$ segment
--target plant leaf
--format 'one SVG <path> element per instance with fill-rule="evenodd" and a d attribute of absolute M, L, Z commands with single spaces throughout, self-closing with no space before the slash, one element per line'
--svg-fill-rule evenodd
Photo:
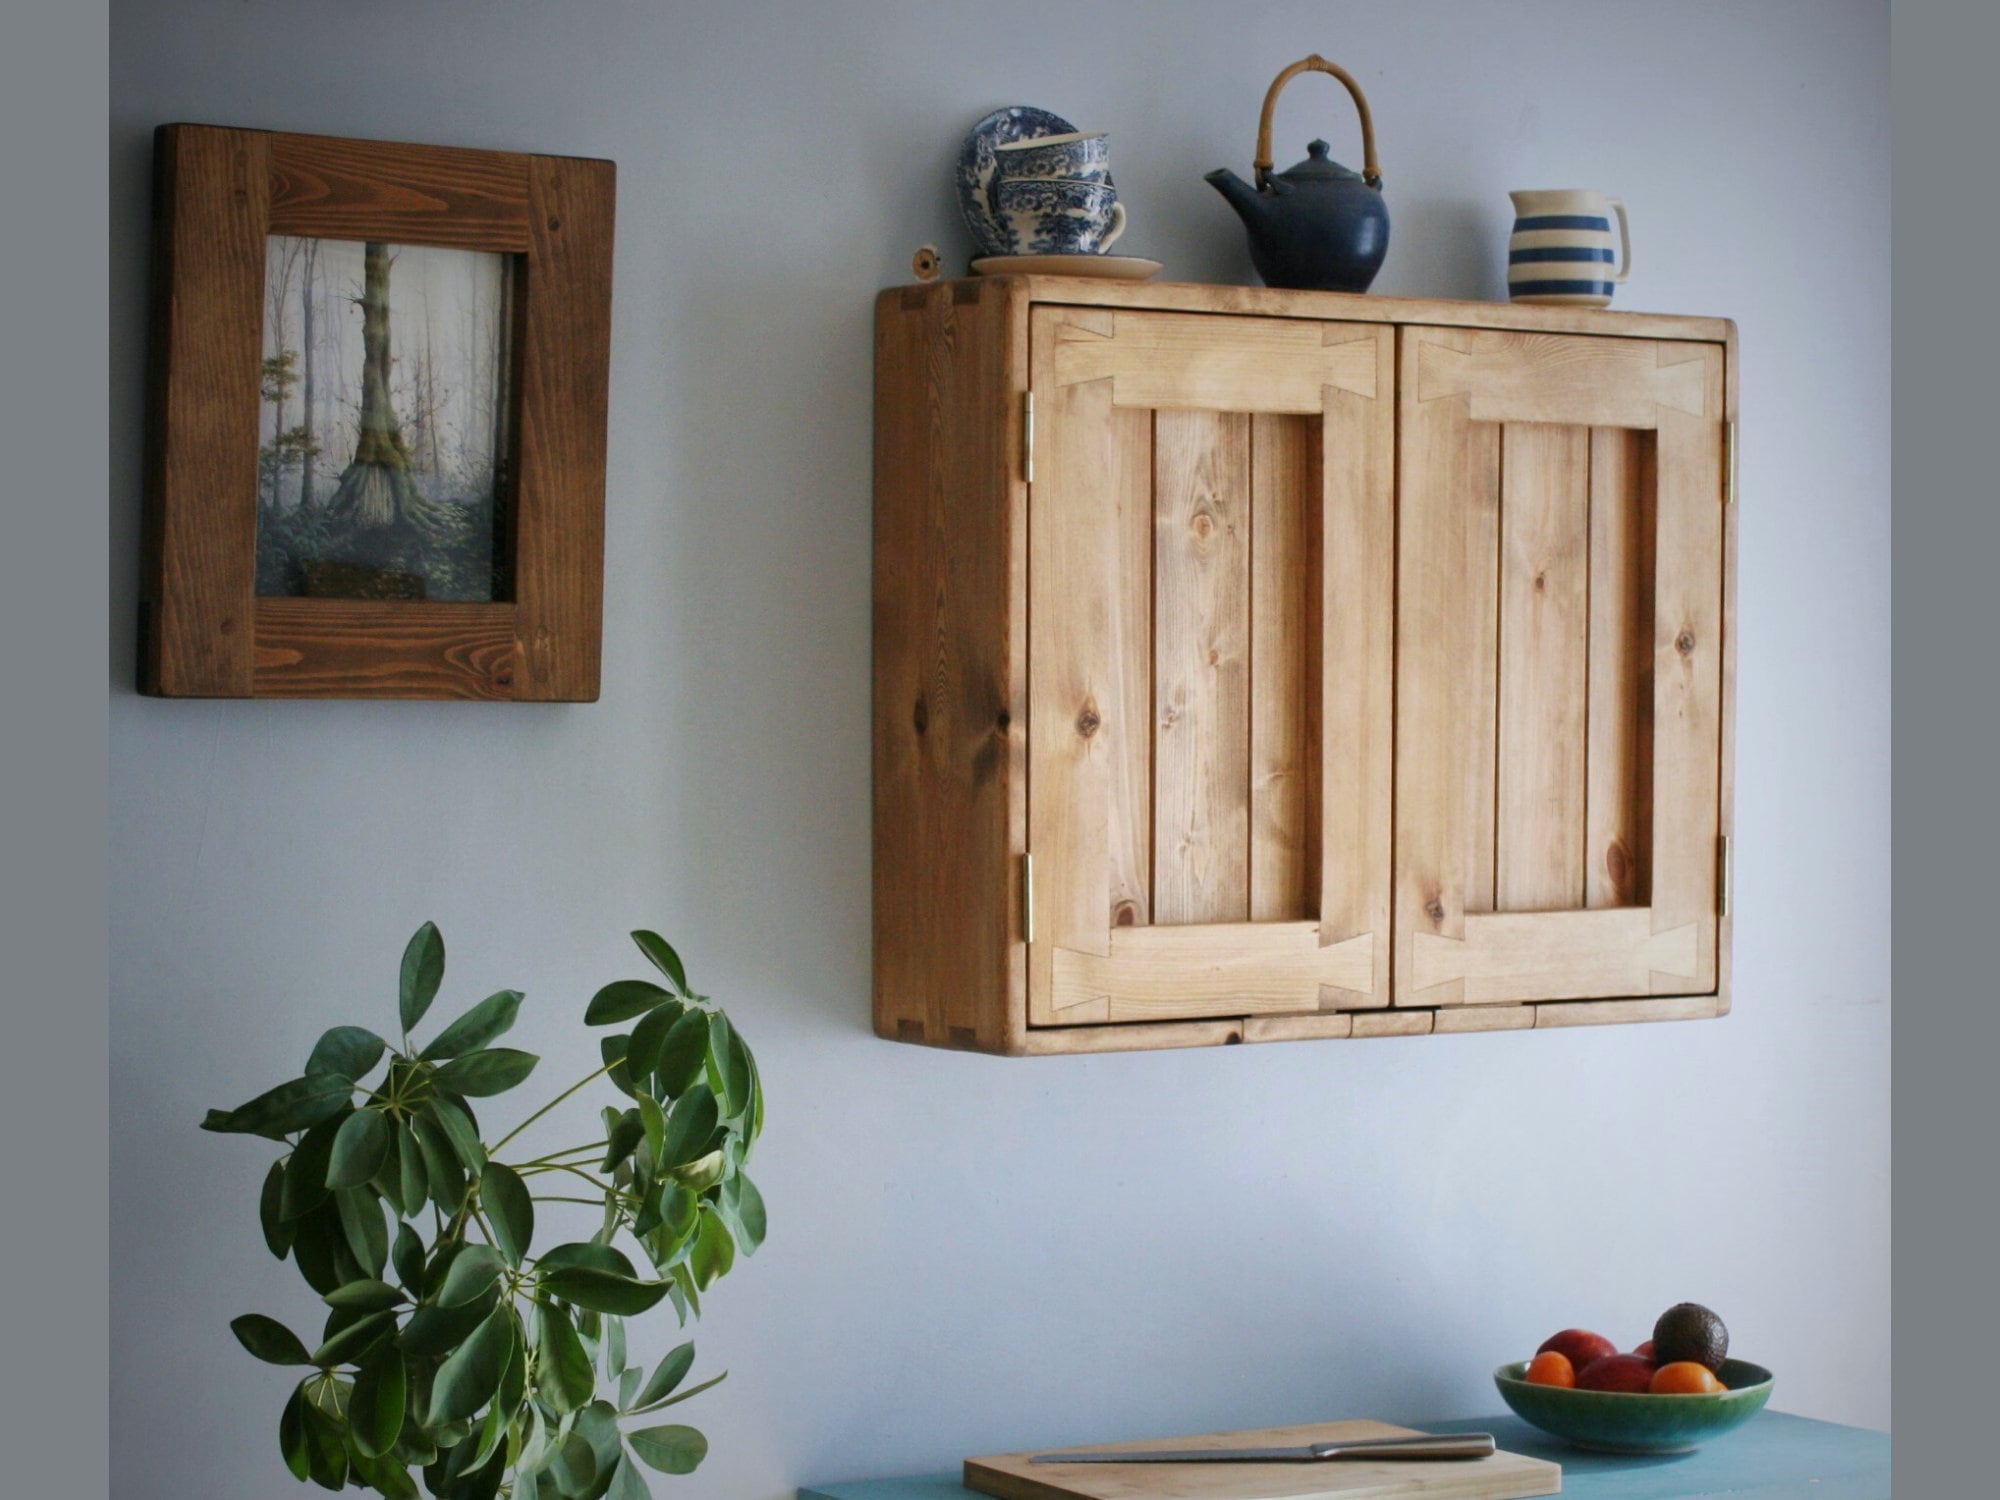
<path fill-rule="evenodd" d="M 402 1291 L 384 1281 L 373 1279 L 364 1279 L 346 1284 L 325 1295 L 322 1300 L 330 1307 L 341 1310 L 377 1311 L 396 1306 L 405 1300 Z"/>
<path fill-rule="evenodd" d="M 302 1484 L 308 1479 L 310 1471 L 308 1444 L 304 1424 L 304 1400 L 303 1383 L 294 1389 L 281 1414 L 279 1426 L 279 1442 L 285 1465 Z"/>
<path fill-rule="evenodd" d="M 593 996 L 586 1009 L 585 1020 L 587 1025 L 610 1025 L 644 1015 L 673 998 L 667 991 L 649 981 L 639 980 L 620 980 L 606 985 Z"/>
<path fill-rule="evenodd" d="M 610 1482 L 611 1474 L 621 1455 L 621 1447 L 615 1409 L 607 1401 L 599 1400 L 593 1402 L 574 1418 L 575 1428 L 591 1443 L 598 1476 L 590 1493 L 599 1495 Z"/>
<path fill-rule="evenodd" d="M 735 1255 L 735 1245 L 720 1217 L 711 1210 L 704 1209 L 688 1264 L 699 1289 L 706 1290 L 732 1268 Z"/>
<path fill-rule="evenodd" d="M 650 931 L 640 930 L 631 933 L 635 943 L 650 962 L 666 976 L 680 995 L 687 998 L 690 994 L 683 965 L 675 950 L 659 935 Z"/>
<path fill-rule="evenodd" d="M 665 1038 L 654 1070 L 657 1081 L 668 1096 L 677 1097 L 685 1094 L 704 1069 L 709 1034 L 708 1013 L 694 1008 L 683 1014 L 669 1030 Z"/>
<path fill-rule="evenodd" d="M 627 1353 L 624 1320 L 616 1317 L 606 1318 L 604 1341 L 604 1372 L 608 1378 L 615 1378 L 624 1370 Z"/>
<path fill-rule="evenodd" d="M 577 1410 L 588 1404 L 595 1391 L 595 1378 L 589 1357 L 568 1316 L 550 1303 L 535 1302 L 535 1337 L 538 1357 L 537 1391 L 558 1415 Z"/>
<path fill-rule="evenodd" d="M 423 1106 L 443 1129 L 454 1154 L 470 1175 L 476 1177 L 485 1169 L 486 1155 L 475 1127 L 467 1113 L 447 1098 L 434 1097 Z"/>
<path fill-rule="evenodd" d="M 326 1031 L 315 1045 L 305 1067 L 305 1074 L 328 1073 L 356 1082 L 372 1070 L 387 1049 L 386 1041 L 371 1031 L 357 1026 L 339 1026 Z"/>
<path fill-rule="evenodd" d="M 420 1235 L 407 1223 L 399 1223 L 394 1238 L 391 1257 L 398 1279 L 413 1298 L 422 1298 L 426 1286 L 424 1249 Z"/>
<path fill-rule="evenodd" d="M 283 1260 L 290 1251 L 293 1238 L 293 1227 L 281 1216 L 282 1194 L 285 1166 L 283 1160 L 274 1160 L 266 1176 L 260 1193 L 259 1210 L 260 1226 L 268 1248 L 276 1258 Z"/>
<path fill-rule="evenodd" d="M 421 1147 L 408 1121 L 399 1121 L 395 1130 L 400 1194 L 405 1218 L 417 1214 L 428 1195 L 428 1178 L 425 1169 Z"/>
<path fill-rule="evenodd" d="M 432 1388 L 429 1425 L 468 1418 L 494 1396 L 516 1334 L 512 1311 L 507 1305 L 496 1305 L 467 1339 L 439 1368 Z"/>
<path fill-rule="evenodd" d="M 651 1161 L 656 1165 L 660 1160 L 665 1138 L 665 1114 L 658 1102 L 649 1095 L 643 1093 L 637 1096 L 637 1109 L 642 1123 Z"/>
<path fill-rule="evenodd" d="M 726 1170 L 726 1159 L 722 1150 L 714 1150 L 686 1164 L 672 1169 L 673 1177 L 697 1193 L 705 1191 L 721 1181 Z"/>
<path fill-rule="evenodd" d="M 605 1492 L 604 1500 L 651 1500 L 651 1492 L 630 1456 L 621 1454 L 610 1485 Z"/>
<path fill-rule="evenodd" d="M 557 1446 L 549 1471 L 564 1496 L 582 1496 L 595 1484 L 597 1469 L 594 1450 L 588 1438 L 573 1430 L 567 1434 Z"/>
<path fill-rule="evenodd" d="M 377 1458 L 389 1453 L 402 1429 L 407 1402 L 407 1380 L 403 1354 L 391 1344 L 371 1355 L 360 1367 L 348 1403 L 349 1427 L 355 1446 L 363 1454 Z"/>
<path fill-rule="evenodd" d="M 511 1028 L 524 997 L 520 991 L 503 990 L 478 1003 L 444 1029 L 419 1055 L 426 1060 L 449 1059 L 481 1048 Z"/>
<path fill-rule="evenodd" d="M 301 1275 L 314 1291 L 323 1295 L 335 1289 L 349 1278 L 342 1275 L 338 1259 L 347 1258 L 337 1211 L 330 1202 L 324 1202 L 300 1217 L 294 1225 L 293 1257 Z M 336 1245 L 341 1249 L 341 1257 L 335 1255 Z"/>
<path fill-rule="evenodd" d="M 590 1242 L 571 1242 L 557 1246 L 538 1258 L 538 1268 L 544 1271 L 570 1267 L 582 1267 L 600 1270 L 636 1280 L 637 1273 L 631 1261 L 614 1247 Z"/>
<path fill-rule="evenodd" d="M 733 1028 L 725 1015 L 718 1011 L 709 1013 L 709 1034 L 707 1046 L 707 1069 L 712 1087 L 723 1102 L 722 1114 L 732 1116 L 741 1112 L 749 1102 L 752 1087 L 748 1057 L 741 1047 Z"/>
<path fill-rule="evenodd" d="M 442 1127 L 428 1111 L 420 1111 L 411 1122 L 419 1144 L 429 1196 L 445 1214 L 456 1215 L 465 1199 L 467 1180 L 449 1140 Z"/>
<path fill-rule="evenodd" d="M 326 1179 L 330 1188 L 354 1188 L 366 1183 L 380 1171 L 393 1139 L 394 1131 L 386 1115 L 375 1108 L 362 1108 L 346 1116 L 332 1140 Z"/>
<path fill-rule="evenodd" d="M 536 1055 L 510 1048 L 492 1048 L 468 1053 L 443 1064 L 434 1076 L 435 1087 L 471 1097 L 483 1097 L 499 1094 L 517 1085 L 529 1075 L 539 1060 Z"/>
<path fill-rule="evenodd" d="M 630 1035 L 627 1066 L 631 1075 L 642 1080 L 651 1074 L 657 1066 L 664 1042 L 671 1029 L 687 1011 L 679 1002 L 667 1001 L 650 1010 L 640 1018 Z"/>
<path fill-rule="evenodd" d="M 434 999 L 442 980 L 445 964 L 445 951 L 442 938 L 435 924 L 427 921 L 410 939 L 402 958 L 399 993 L 400 1024 L 406 1036 L 420 1021 Z"/>
<path fill-rule="evenodd" d="M 496 1286 L 474 1302 L 456 1307 L 428 1304 L 418 1307 L 404 1327 L 398 1341 L 408 1356 L 417 1360 L 433 1358 L 459 1347 L 498 1303 L 499 1294 Z"/>
<path fill-rule="evenodd" d="M 713 1377 L 659 1401 L 634 1408 L 628 1415 L 638 1415 L 660 1410 L 686 1401 L 723 1382 L 729 1373 L 725 1371 Z"/>
<path fill-rule="evenodd" d="M 644 1135 L 642 1119 L 637 1109 L 627 1109 L 610 1127 L 605 1157 L 599 1170 L 607 1175 L 631 1155 Z"/>
<path fill-rule="evenodd" d="M 451 1262 L 436 1297 L 436 1304 L 442 1307 L 454 1307 L 473 1301 L 495 1284 L 503 1267 L 501 1255 L 490 1245 L 467 1245 Z"/>
<path fill-rule="evenodd" d="M 315 1363 L 300 1339 L 284 1325 L 265 1315 L 249 1313 L 233 1319 L 229 1327 L 243 1347 L 256 1358 L 277 1365 L 308 1366 Z"/>
<path fill-rule="evenodd" d="M 209 1110 L 201 1128 L 215 1132 L 256 1134 L 280 1141 L 293 1131 L 305 1130 L 339 1112 L 348 1104 L 353 1088 L 351 1081 L 334 1073 L 316 1073 L 286 1082 L 229 1111 Z"/>
<path fill-rule="evenodd" d="M 395 1313 L 387 1310 L 371 1314 L 347 1326 L 327 1339 L 312 1355 L 312 1362 L 324 1368 L 350 1362 L 365 1354 L 380 1340 L 395 1332 Z"/>
<path fill-rule="evenodd" d="M 481 1177 L 481 1200 L 487 1209 L 499 1247 L 509 1264 L 518 1268 L 522 1264 L 531 1243 L 534 1224 L 534 1210 L 531 1196 L 519 1175 L 502 1163 L 489 1161 Z"/>
<path fill-rule="evenodd" d="M 764 1241 L 767 1228 L 767 1212 L 761 1193 L 747 1176 L 739 1171 L 734 1179 L 737 1185 L 736 1221 L 742 1233 L 742 1249 L 746 1255 L 754 1254 Z"/>
<path fill-rule="evenodd" d="M 634 1409 L 650 1406 L 672 1393 L 689 1371 L 695 1359 L 695 1347 L 691 1341 L 675 1347 L 657 1365 L 639 1393 Z"/>
<path fill-rule="evenodd" d="M 707 1440 L 697 1429 L 679 1425 L 665 1425 L 636 1431 L 626 1435 L 632 1451 L 649 1466 L 663 1473 L 684 1474 L 693 1472 L 707 1454 Z"/>
<path fill-rule="evenodd" d="M 343 1233 L 356 1261 L 370 1277 L 380 1278 L 387 1264 L 388 1250 L 388 1233 L 380 1200 L 367 1188 L 339 1188 L 334 1196 Z"/>
<path fill-rule="evenodd" d="M 718 1105 L 715 1096 L 703 1085 L 695 1085 L 675 1101 L 667 1119 L 666 1136 L 661 1152 L 661 1165 L 668 1168 L 682 1165 L 707 1152 L 709 1141 L 719 1121 Z"/>
<path fill-rule="evenodd" d="M 649 1309 L 666 1295 L 666 1282 L 646 1282 L 612 1272 L 579 1266 L 547 1270 L 545 1261 L 542 1286 L 552 1295 L 585 1309 L 624 1316 L 636 1315 Z"/>
<path fill-rule="evenodd" d="M 330 1190 L 326 1184 L 333 1143 L 346 1117 L 338 1114 L 308 1129 L 288 1159 L 280 1196 L 280 1217 L 287 1221 L 295 1221 L 326 1200 Z"/>

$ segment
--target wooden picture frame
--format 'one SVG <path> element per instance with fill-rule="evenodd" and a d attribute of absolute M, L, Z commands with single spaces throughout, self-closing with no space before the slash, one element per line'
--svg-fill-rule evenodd
<path fill-rule="evenodd" d="M 601 645 L 603 526 L 615 165 L 604 161 L 170 123 L 156 131 L 152 316 L 148 408 L 146 537 L 139 660 L 142 692 L 173 697 L 315 697 L 591 701 L 598 696 Z M 496 530 L 510 557 L 510 598 L 493 601 L 259 596 L 256 579 L 266 251 L 271 236 L 491 251 L 511 257 L 506 376 L 510 452 L 494 468 Z"/>

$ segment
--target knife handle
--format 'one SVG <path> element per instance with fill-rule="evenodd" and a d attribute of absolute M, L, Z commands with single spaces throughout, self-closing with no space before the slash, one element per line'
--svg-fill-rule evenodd
<path fill-rule="evenodd" d="M 1315 1456 L 1323 1458 L 1434 1459 L 1475 1459 L 1490 1456 L 1496 1451 L 1495 1439 L 1490 1433 L 1429 1435 L 1314 1445 Z"/>

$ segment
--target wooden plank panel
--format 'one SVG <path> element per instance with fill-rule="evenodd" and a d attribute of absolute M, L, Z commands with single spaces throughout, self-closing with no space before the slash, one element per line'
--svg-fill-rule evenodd
<path fill-rule="evenodd" d="M 1430 1035 L 1437 1012 L 1429 1009 L 1411 1008 L 1407 1009 L 1376 1009 L 1352 1012 L 1351 1036 L 1358 1039 L 1374 1037 Z"/>
<path fill-rule="evenodd" d="M 1440 1008 L 1435 1012 L 1432 1030 L 1436 1034 L 1442 1034 L 1531 1029 L 1536 1025 L 1537 1008 L 1531 1005 L 1492 1004 L 1488 1005 L 1463 1005 Z"/>
<path fill-rule="evenodd" d="M 1589 683 L 1586 760 L 1585 905 L 1590 908 L 1647 905 L 1650 898 L 1654 524 L 1654 440 L 1650 432 L 1598 427 L 1591 430 L 1590 473 Z"/>
<path fill-rule="evenodd" d="M 1589 440 L 1587 430 L 1570 425 L 1509 425 L 1503 432 L 1499 601 L 1498 758 L 1495 859 L 1495 908 L 1507 911 L 1559 910 L 1583 904 L 1585 722 L 1587 679 Z"/>
<path fill-rule="evenodd" d="M 1056 352 L 1055 377 L 1060 385 L 1103 379 L 1114 381 L 1114 405 L 1157 409 L 1318 414 L 1323 408 L 1323 389 L 1330 387 L 1374 397 L 1377 375 L 1374 342 L 1366 331 L 1301 322 L 1231 319 L 1161 313 L 1120 313 L 1108 335 L 1074 323 L 1064 326 Z"/>
<path fill-rule="evenodd" d="M 163 127 L 156 136 L 156 199 L 148 426 L 148 520 L 142 682 L 145 691 L 176 696 L 247 697 L 254 691 L 253 623 L 257 487 L 256 444 L 269 181 L 267 133 L 182 125 Z"/>
<path fill-rule="evenodd" d="M 1722 607 L 1723 611 L 1722 708 L 1718 836 L 1734 842 L 1736 710 L 1737 595 L 1740 445 L 1737 429 L 1740 376 L 1735 325 L 1729 322 L 1724 355 L 1724 411 L 1727 478 L 1733 498 L 1724 508 L 1722 545 L 1724 557 Z M 1732 995 L 1734 902 L 1723 902 L 1728 908 L 1717 919 L 1717 1015 L 1729 1013 Z"/>
<path fill-rule="evenodd" d="M 508 604 L 362 601 L 268 598 L 255 601 L 255 695 L 261 697 L 367 696 L 418 699 L 512 699 L 518 656 L 515 606 Z"/>
<path fill-rule="evenodd" d="M 1010 1049 L 1016 1055 L 1090 1054 L 1142 1050 L 1167 1050 L 1238 1043 L 1243 1040 L 1243 1021 L 1237 1018 L 1200 1021 L 1161 1021 L 1127 1024 L 1030 1028 Z"/>
<path fill-rule="evenodd" d="M 1345 1038 L 1352 1034 L 1352 1017 L 1342 1012 L 1307 1015 L 1250 1016 L 1243 1019 L 1243 1041 L 1247 1043 Z"/>
<path fill-rule="evenodd" d="M 1142 925 L 1151 921 L 1153 807 L 1152 803 L 1153 583 L 1153 414 L 1145 410 L 1114 408 L 1110 413 L 1112 469 L 1103 476 L 1105 503 L 1112 508 L 1118 560 L 1109 582 L 1112 640 L 1108 658 L 1118 710 L 1110 746 L 1112 757 L 1108 812 L 1110 925 Z"/>
<path fill-rule="evenodd" d="M 1704 1019 L 1719 1014 L 1718 999 L 1713 995 L 1686 996 L 1619 1000 L 1558 1002 L 1531 1007 L 1537 1028 L 1547 1028 L 1640 1022 Z"/>
<path fill-rule="evenodd" d="M 1707 417 L 1661 409 L 1657 441 L 1657 569 L 1654 647 L 1654 757 L 1651 909 L 1657 929 L 1695 923 L 1699 937 L 1693 982 L 1678 976 L 1656 976 L 1654 994 L 1713 990 L 1716 985 L 1716 880 L 1720 787 L 1723 546 L 1721 356 L 1711 345 L 1663 345 L 1660 359 L 1680 358 L 1703 377 Z"/>
<path fill-rule="evenodd" d="M 384 240 L 503 252 L 525 252 L 531 248 L 531 218 L 540 217 L 547 233 L 547 215 L 537 215 L 530 202 L 529 167 L 534 159 L 591 174 L 611 168 L 611 162 L 531 157 L 510 153 L 278 133 L 269 136 L 271 183 L 271 233 L 353 240 Z"/>
<path fill-rule="evenodd" d="M 534 157 L 528 167 L 532 272 L 522 292 L 518 357 L 520 438 L 514 495 L 517 623 L 520 659 L 515 697 L 528 700 L 594 701 L 599 693 L 615 166 L 607 161 Z"/>
<path fill-rule="evenodd" d="M 1025 486 L 1019 482 L 1018 393 L 1026 380 L 1026 317 L 1014 288 L 975 286 L 967 296 L 941 286 L 886 293 L 877 302 L 875 382 L 874 754 L 874 1010 L 876 1030 L 886 1036 L 1004 1051 L 1026 1030 L 1024 952 L 1016 904 L 1015 859 L 1026 844 Z"/>
<path fill-rule="evenodd" d="M 1641 995 L 1664 982 L 1689 989 L 1696 974 L 1698 924 L 1692 920 L 1670 928 L 1660 927 L 1656 909 L 1626 907 L 1592 911 L 1476 914 L 1465 918 L 1463 941 L 1420 932 L 1414 938 L 1410 979 L 1413 1000 L 1421 1003 L 1429 992 L 1448 989 L 1468 1004 Z"/>
<path fill-rule="evenodd" d="M 1466 395 L 1420 400 L 1418 371 L 1435 345 L 1453 350 L 1473 336 L 1464 331 L 1405 331 L 1400 334 L 1400 502 L 1397 581 L 1395 1003 L 1456 1004 L 1456 987 L 1440 984 L 1420 1002 L 1411 987 L 1416 936 L 1462 938 L 1467 913 L 1492 910 L 1492 884 L 1498 524 L 1498 428 L 1471 422 Z"/>
<path fill-rule="evenodd" d="M 1316 915 L 1319 854 L 1317 803 L 1320 603 L 1319 552 L 1320 424 L 1301 417 L 1258 415 L 1251 420 L 1250 816 L 1249 915 L 1253 921 L 1287 921 Z"/>
<path fill-rule="evenodd" d="M 1361 934 L 1378 934 L 1369 984 L 1356 990 L 1323 992 L 1321 1004 L 1384 1006 L 1390 1004 L 1396 619 L 1395 380 L 1396 340 L 1393 330 L 1369 332 L 1376 365 L 1375 396 L 1328 388 L 1321 425 L 1320 676 L 1318 687 L 1320 843 L 1319 902 L 1322 944 L 1342 942 Z"/>
<path fill-rule="evenodd" d="M 1108 476 L 1117 472 L 1119 456 L 1109 380 L 1056 387 L 1053 356 L 1065 329 L 1080 326 L 1110 330 L 1110 313 L 1036 309 L 1031 316 L 1031 356 L 1039 432 L 1034 483 L 1030 487 L 1029 610 L 1036 638 L 1030 657 L 1030 847 L 1037 862 L 1036 931 L 1029 955 L 1029 1017 L 1031 1024 L 1109 1020 L 1108 1005 L 1075 1005 L 1059 1017 L 1055 1005 L 1055 956 L 1060 951 L 1108 954 L 1111 932 L 1109 833 L 1114 772 L 1126 759 L 1118 747 L 1124 735 L 1150 728 L 1118 722 L 1125 699 L 1117 673 L 1115 618 L 1123 555 Z"/>
<path fill-rule="evenodd" d="M 1194 924 L 1113 930 L 1107 955 L 1058 949 L 1054 956 L 1055 1011 L 1061 1017 L 1081 1008 L 1105 1006 L 1113 1020 L 1205 1015 L 1221 1012 L 1311 1012 L 1319 1007 L 1322 986 L 1354 991 L 1366 987 L 1374 965 L 1374 939 L 1371 934 L 1322 947 L 1317 922 Z"/>
<path fill-rule="evenodd" d="M 1639 428 L 1656 426 L 1656 407 L 1712 417 L 1719 408 L 1709 403 L 1700 366 L 1668 359 L 1665 352 L 1671 346 L 1631 340 L 1468 330 L 1450 341 L 1419 334 L 1424 351 L 1416 372 L 1418 398 L 1422 403 L 1461 395 L 1468 399 L 1471 420 L 1483 422 L 1571 424 Z"/>
<path fill-rule="evenodd" d="M 1249 733 L 1248 710 L 1249 418 L 1237 413 L 1170 411 L 1156 415 L 1154 451 L 1155 544 L 1154 549 L 1154 921 L 1164 923 L 1240 921 L 1248 915 Z M 1107 389 L 1101 385 L 1064 387 L 1064 391 Z"/>

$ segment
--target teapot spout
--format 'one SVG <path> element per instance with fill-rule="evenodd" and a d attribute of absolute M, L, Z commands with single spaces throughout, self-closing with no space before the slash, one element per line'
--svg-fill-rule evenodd
<path fill-rule="evenodd" d="M 1262 217 L 1264 205 L 1257 190 L 1239 177 L 1231 169 L 1221 168 L 1205 174 L 1204 180 L 1216 188 L 1246 223 L 1255 223 Z"/>

